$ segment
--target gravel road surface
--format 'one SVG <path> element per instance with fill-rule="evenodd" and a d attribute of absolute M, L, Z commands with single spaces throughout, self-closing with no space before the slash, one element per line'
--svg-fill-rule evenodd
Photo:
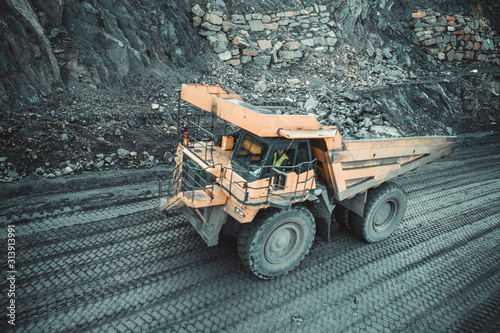
<path fill-rule="evenodd" d="M 330 244 L 317 238 L 310 253 L 300 266 L 287 275 L 272 281 L 261 281 L 243 271 L 236 250 L 236 240 L 222 235 L 220 246 L 209 248 L 180 214 L 166 216 L 156 210 L 157 179 L 166 174 L 167 168 L 86 174 L 49 180 L 27 180 L 0 186 L 0 215 L 3 275 L 8 277 L 7 254 L 7 226 L 13 224 L 15 237 L 15 298 L 7 297 L 10 285 L 3 277 L 1 307 L 3 313 L 0 331 L 14 331 L 7 316 L 10 299 L 15 299 L 15 330 L 19 332 L 399 332 L 467 332 L 500 331 L 500 135 L 478 134 L 460 138 L 458 150 L 449 157 L 425 166 L 396 180 L 409 194 L 408 208 L 402 224 L 392 237 L 380 243 L 366 244 L 335 225 Z"/>

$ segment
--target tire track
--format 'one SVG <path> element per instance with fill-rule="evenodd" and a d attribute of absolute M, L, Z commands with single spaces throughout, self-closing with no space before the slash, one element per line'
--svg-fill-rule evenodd
<path fill-rule="evenodd" d="M 60 202 L 61 209 L 48 211 L 66 192 L 32 198 L 42 206 L 20 213 L 0 216 L 4 223 L 15 223 L 19 245 L 18 332 L 83 332 L 87 331 L 102 332 L 217 332 L 392 331 L 443 331 L 458 332 L 494 329 L 499 327 L 500 317 L 500 143 L 495 135 L 473 146 L 460 148 L 450 157 L 422 167 L 398 180 L 410 195 L 406 216 L 395 234 L 382 243 L 366 244 L 334 226 L 331 243 L 316 240 L 312 249 L 299 268 L 276 280 L 260 281 L 241 270 L 234 239 L 224 240 L 218 247 L 208 248 L 181 214 L 166 217 L 155 210 L 156 200 L 149 195 L 133 196 L 145 192 L 142 186 L 137 192 L 130 186 L 115 186 L 105 189 L 93 199 L 92 192 L 79 185 L 71 199 Z M 2 203 L 12 212 L 23 204 L 20 198 Z M 118 196 L 108 195 L 123 190 Z"/>

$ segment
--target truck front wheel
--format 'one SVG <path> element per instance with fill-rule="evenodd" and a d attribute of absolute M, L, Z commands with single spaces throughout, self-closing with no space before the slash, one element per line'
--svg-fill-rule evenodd
<path fill-rule="evenodd" d="M 406 195 L 402 189 L 395 183 L 391 182 L 386 182 L 377 187 L 368 191 L 367 200 L 365 204 L 364 213 L 362 217 L 354 213 L 350 213 L 350 227 L 358 237 L 370 243 L 381 241 L 389 237 L 397 228 L 401 221 L 405 211 L 407 200 Z"/>
<path fill-rule="evenodd" d="M 288 272 L 299 265 L 309 251 L 315 236 L 315 226 L 314 217 L 308 209 L 300 206 L 278 211 L 274 210 L 266 211 L 254 222 L 243 226 L 238 237 L 238 253 L 245 267 L 257 277 L 263 279 L 270 279 L 275 278 Z"/>

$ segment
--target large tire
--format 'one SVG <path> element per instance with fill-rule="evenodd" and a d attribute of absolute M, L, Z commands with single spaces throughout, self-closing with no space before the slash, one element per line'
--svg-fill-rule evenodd
<path fill-rule="evenodd" d="M 298 206 L 285 210 L 272 210 L 264 212 L 256 221 L 244 226 L 241 230 L 238 237 L 238 253 L 243 264 L 250 272 L 259 278 L 264 279 L 272 279 L 287 273 L 298 265 L 309 251 L 315 236 L 315 226 L 314 217 L 306 207 Z"/>
<path fill-rule="evenodd" d="M 350 222 L 350 215 L 352 215 L 349 210 L 345 207 L 339 204 L 337 204 L 334 209 L 333 216 L 334 218 L 336 223 L 341 226 L 344 230 L 351 231 Z"/>
<path fill-rule="evenodd" d="M 392 182 L 386 182 L 375 188 L 369 190 L 363 216 L 350 212 L 350 227 L 358 237 L 370 243 L 378 242 L 386 239 L 396 230 L 401 221 L 405 211 L 407 202 L 407 198 L 405 192 L 396 184 Z"/>

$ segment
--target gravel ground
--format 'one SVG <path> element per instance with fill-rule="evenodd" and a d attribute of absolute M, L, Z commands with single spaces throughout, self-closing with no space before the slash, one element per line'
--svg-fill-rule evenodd
<path fill-rule="evenodd" d="M 16 332 L 367 332 L 432 332 L 500 331 L 500 135 L 475 134 L 461 137 L 457 151 L 448 158 L 434 162 L 397 180 L 409 194 L 408 208 L 402 224 L 392 237 L 381 243 L 365 244 L 335 225 L 330 244 L 317 238 L 310 253 L 300 266 L 284 277 L 270 281 L 261 281 L 242 270 L 236 251 L 236 240 L 224 235 L 219 246 L 210 249 L 180 214 L 166 216 L 156 210 L 156 181 L 170 170 L 164 166 L 143 170 L 124 170 L 77 175 L 52 179 L 26 180 L 4 185 L 0 198 L 1 243 L 7 244 L 7 225 L 15 225 L 16 253 Z M 5 318 L 8 285 L 3 280 L 1 306 L 3 310 L 2 331 L 14 331 Z M 7 271 L 6 260 L 1 260 L 4 277 Z M 5 246 L 1 256 L 6 258 Z"/>

